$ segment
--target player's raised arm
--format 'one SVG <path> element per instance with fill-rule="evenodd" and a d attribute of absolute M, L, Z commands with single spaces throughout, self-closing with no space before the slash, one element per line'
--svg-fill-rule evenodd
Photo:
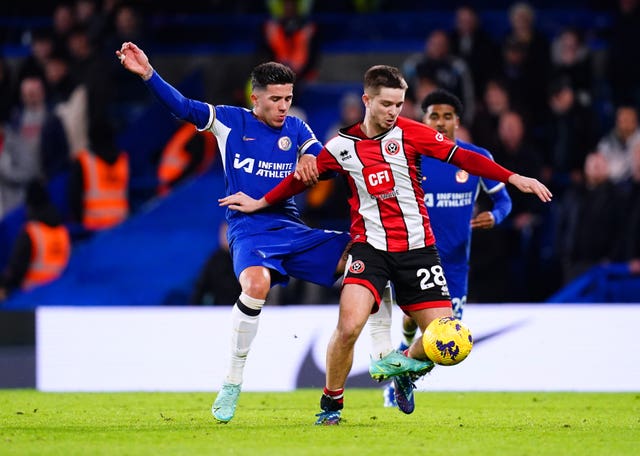
<path fill-rule="evenodd" d="M 143 80 L 148 81 L 151 77 L 153 73 L 153 68 L 151 65 L 147 56 L 138 46 L 131 42 L 124 42 L 122 45 L 120 50 L 116 50 L 116 54 L 124 68 L 131 72 L 140 76 Z"/>
<path fill-rule="evenodd" d="M 194 124 L 200 129 L 205 129 L 210 125 L 213 119 L 213 111 L 211 106 L 207 104 L 196 100 L 192 100 L 185 97 L 176 89 L 161 78 L 159 74 L 154 70 L 143 50 L 131 42 L 126 42 L 122 44 L 121 49 L 116 51 L 116 55 L 125 69 L 141 77 L 147 86 L 158 100 L 176 117 Z"/>

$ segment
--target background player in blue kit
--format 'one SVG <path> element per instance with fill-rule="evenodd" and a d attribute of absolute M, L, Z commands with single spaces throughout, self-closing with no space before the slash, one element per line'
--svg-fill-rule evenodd
<path fill-rule="evenodd" d="M 467 298 L 469 265 L 472 229 L 489 229 L 500 223 L 511 211 L 511 200 L 503 183 L 472 175 L 451 164 L 435 160 L 424 159 L 422 163 L 423 184 L 426 205 L 452 302 L 454 317 L 461 319 Z M 440 88 L 426 96 L 422 102 L 421 106 L 424 113 L 423 122 L 456 142 L 459 146 L 473 151 L 493 159 L 489 151 L 455 138 L 463 108 L 461 101 L 453 94 Z M 403 318 L 403 339 L 398 349 L 403 350 L 411 345 L 417 330 L 417 324 L 405 314 Z M 474 204 L 481 189 L 488 194 L 493 203 L 492 211 L 483 211 L 474 216 Z M 392 382 L 385 389 L 384 397 L 386 406 L 396 406 Z M 382 318 L 390 318 L 390 306 L 383 310 L 381 304 L 381 311 L 371 316 L 370 321 Z M 383 301 L 385 305 L 390 301 Z"/>
<path fill-rule="evenodd" d="M 156 73 L 144 52 L 133 43 L 125 42 L 116 53 L 125 68 L 141 77 L 151 91 L 174 116 L 192 123 L 201 131 L 209 130 L 216 136 L 224 169 L 227 195 L 242 191 L 251 196 L 260 197 L 291 173 L 308 185 L 317 182 L 316 157 L 322 147 L 305 121 L 287 115 L 291 106 L 295 74 L 283 64 L 270 62 L 255 66 L 251 75 L 253 109 L 210 104 L 186 98 Z M 255 215 L 227 210 L 228 238 L 234 266 L 242 291 L 232 310 L 231 362 L 228 373 L 212 407 L 213 416 L 224 424 L 233 418 L 241 388 L 246 357 L 257 331 L 259 316 L 271 286 L 277 283 L 286 283 L 289 276 L 331 287 L 344 267 L 343 253 L 349 242 L 349 234 L 309 228 L 301 221 L 293 197 Z"/>

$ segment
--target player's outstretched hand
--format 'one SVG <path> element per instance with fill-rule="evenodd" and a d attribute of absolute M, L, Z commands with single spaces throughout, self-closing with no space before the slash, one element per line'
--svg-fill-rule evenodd
<path fill-rule="evenodd" d="M 492 212 L 488 211 L 484 211 L 477 214 L 471 221 L 471 229 L 492 229 L 495 225 L 495 220 Z"/>
<path fill-rule="evenodd" d="M 153 69 L 146 54 L 136 45 L 131 42 L 124 42 L 121 47 L 121 49 L 115 52 L 121 63 L 127 70 L 142 77 L 144 80 L 148 80 L 153 75 Z"/>
<path fill-rule="evenodd" d="M 219 205 L 229 207 L 227 208 L 245 213 L 251 213 L 268 206 L 268 204 L 263 196 L 259 201 L 241 192 L 236 193 L 219 199 Z"/>
<path fill-rule="evenodd" d="M 515 186 L 521 191 L 525 193 L 534 193 L 544 202 L 549 202 L 552 198 L 552 194 L 547 187 L 536 179 L 514 174 L 508 178 L 509 183 Z"/>
<path fill-rule="evenodd" d="M 298 161 L 294 175 L 295 179 L 302 180 L 305 185 L 310 186 L 314 185 L 318 182 L 319 176 L 316 163 L 316 157 L 310 154 L 303 154 Z"/>

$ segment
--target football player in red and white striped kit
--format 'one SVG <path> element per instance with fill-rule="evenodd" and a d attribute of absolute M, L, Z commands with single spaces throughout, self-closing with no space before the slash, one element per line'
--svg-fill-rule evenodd
<path fill-rule="evenodd" d="M 384 65 L 372 66 L 365 74 L 362 99 L 366 109 L 363 121 L 341 130 L 337 136 L 328 141 L 317 158 L 318 173 L 335 172 L 346 176 L 350 192 L 347 196 L 351 209 L 351 235 L 353 243 L 341 293 L 338 324 L 329 343 L 326 360 L 326 384 L 321 400 L 321 410 L 317 424 L 338 424 L 343 403 L 344 386 L 352 365 L 354 346 L 371 312 L 375 313 L 388 280 L 394 284 L 398 304 L 404 312 L 414 318 L 422 331 L 434 319 L 452 315 L 451 302 L 424 201 L 420 161 L 425 156 L 454 164 L 472 174 L 513 185 L 522 192 L 535 194 L 546 203 L 553 197 L 547 187 L 535 179 L 513 173 L 480 154 L 461 148 L 441 133 L 421 123 L 399 116 L 404 102 L 407 83 L 397 68 Z M 240 192 L 221 199 L 219 204 L 245 213 L 262 209 L 303 191 L 307 186 L 291 174 L 258 201 Z M 418 339 L 406 352 L 411 359 L 427 360 L 422 345 Z M 412 386 L 406 394 L 412 394 Z"/>

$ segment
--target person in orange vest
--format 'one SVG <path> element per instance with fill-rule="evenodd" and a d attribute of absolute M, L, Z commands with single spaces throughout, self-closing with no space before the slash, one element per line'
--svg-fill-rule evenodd
<path fill-rule="evenodd" d="M 71 243 L 68 230 L 62 223 L 62 219 L 56 208 L 50 201 L 45 186 L 39 181 L 33 181 L 28 185 L 26 199 L 27 221 L 15 241 L 9 261 L 0 278 L 0 301 L 4 300 L 9 294 L 18 289 L 26 291 L 51 282 L 58 278 L 64 271 L 69 261 L 71 250 Z"/>
<path fill-rule="evenodd" d="M 127 218 L 129 211 L 128 193 L 130 173 L 128 156 L 126 152 L 118 150 L 115 144 L 113 129 L 109 122 L 102 120 L 96 120 L 91 123 L 89 130 L 90 148 L 79 152 L 72 166 L 69 181 L 70 210 L 73 221 L 82 224 L 85 230 L 94 231 L 107 229 L 119 224 Z"/>
<path fill-rule="evenodd" d="M 216 147 L 216 141 L 214 136 L 197 130 L 192 124 L 184 123 L 172 136 L 163 149 L 157 172 L 158 180 L 158 194 L 162 196 L 168 194 L 171 189 L 189 177 L 203 173 L 212 163 L 215 155 Z"/>
<path fill-rule="evenodd" d="M 277 11 L 272 11 L 272 17 L 265 22 L 263 30 L 264 50 L 268 55 L 268 60 L 273 60 L 288 66 L 296 73 L 298 81 L 310 81 L 316 79 L 319 53 L 317 25 L 301 12 L 302 7 L 297 0 L 279 0 Z"/>

